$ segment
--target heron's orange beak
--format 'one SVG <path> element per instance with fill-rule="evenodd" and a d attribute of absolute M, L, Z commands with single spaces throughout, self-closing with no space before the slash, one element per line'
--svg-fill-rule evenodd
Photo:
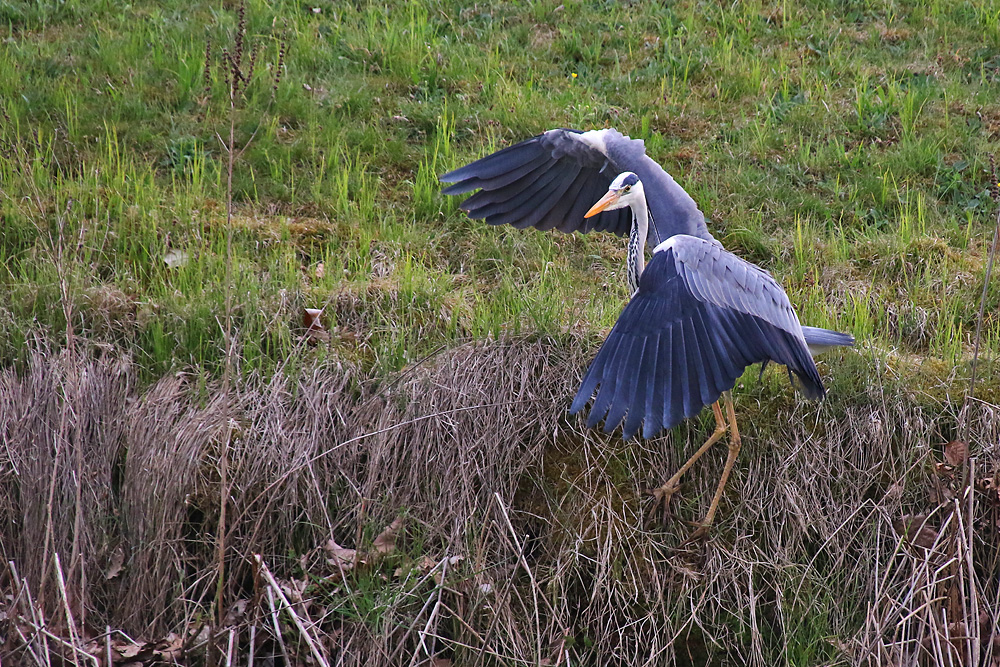
<path fill-rule="evenodd" d="M 596 215 L 606 209 L 610 205 L 618 200 L 620 196 L 620 192 L 615 190 L 609 190 L 603 197 L 588 210 L 584 217 L 589 218 Z"/>

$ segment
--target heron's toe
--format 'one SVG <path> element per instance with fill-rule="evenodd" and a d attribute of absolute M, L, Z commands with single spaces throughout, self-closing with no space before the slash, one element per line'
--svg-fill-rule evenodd
<path fill-rule="evenodd" d="M 704 540 L 710 532 L 711 524 L 700 524 L 681 545 L 682 546 L 689 545 Z"/>
<path fill-rule="evenodd" d="M 650 519 L 655 514 L 658 508 L 662 508 L 663 516 L 665 520 L 671 516 L 670 507 L 670 503 L 674 495 L 679 491 L 680 487 L 679 483 L 674 481 L 669 481 L 663 485 L 649 491 L 654 500 L 649 515 Z"/>

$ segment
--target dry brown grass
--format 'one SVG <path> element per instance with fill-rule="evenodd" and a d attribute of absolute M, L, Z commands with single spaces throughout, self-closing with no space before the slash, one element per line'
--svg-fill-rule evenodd
<path fill-rule="evenodd" d="M 66 618 L 73 617 L 78 644 L 96 656 L 138 645 L 138 659 L 220 660 L 227 652 L 271 656 L 353 665 L 431 664 L 431 655 L 458 664 L 868 664 L 872 665 L 997 664 L 999 501 L 994 485 L 1000 472 L 1000 407 L 976 401 L 967 408 L 974 464 L 944 469 L 938 432 L 950 432 L 957 415 L 929 409 L 900 396 L 871 361 L 857 395 L 834 397 L 819 408 L 763 386 L 736 393 L 747 445 L 727 490 L 719 523 L 705 545 L 677 549 L 690 529 L 682 521 L 703 514 L 724 459 L 723 447 L 690 472 L 674 522 L 649 522 L 646 489 L 659 484 L 707 431 L 699 423 L 648 443 L 603 436 L 566 417 L 566 408 L 593 343 L 571 338 L 478 341 L 448 350 L 391 378 L 369 378 L 347 363 L 330 358 L 298 376 L 250 377 L 235 381 L 229 402 L 199 378 L 179 373 L 140 388 L 135 367 L 126 357 L 53 354 L 40 346 L 26 368 L 0 373 L 0 530 L 3 558 L 17 566 L 4 568 L 6 651 L 28 665 L 70 650 L 38 629 L 70 641 Z M 224 627 L 212 624 L 221 485 L 216 461 L 230 432 Z M 898 529 L 904 517 L 929 517 L 925 531 Z M 128 633 L 138 644 L 101 637 L 106 627 Z M 59 592 L 58 573 L 65 577 L 67 596 Z"/>

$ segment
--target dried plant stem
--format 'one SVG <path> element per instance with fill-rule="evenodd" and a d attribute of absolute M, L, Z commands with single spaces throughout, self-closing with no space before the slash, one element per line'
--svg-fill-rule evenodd
<path fill-rule="evenodd" d="M 966 523 L 967 531 L 965 537 L 965 552 L 971 608 L 969 616 L 972 625 L 970 637 L 981 637 L 979 588 L 976 581 L 976 576 L 973 558 L 974 550 L 975 489 L 976 469 L 976 457 L 971 457 L 968 462 L 968 482 L 966 488 L 967 499 L 966 508 L 967 514 Z M 979 664 L 980 644 L 970 639 L 974 658 L 973 664 Z"/>
<path fill-rule="evenodd" d="M 398 657 L 405 648 L 408 639 L 419 621 L 435 599 L 435 595 L 433 590 L 422 607 L 417 613 L 401 639 L 397 644 L 390 658 L 390 664 L 398 664 Z M 444 558 L 431 568 L 423 578 L 414 585 L 413 590 L 417 590 L 429 577 L 433 576 L 434 572 L 446 562 L 448 558 Z"/>
<path fill-rule="evenodd" d="M 234 345 L 232 327 L 232 184 L 235 155 L 235 99 L 231 90 L 230 103 L 229 141 L 226 145 L 228 158 L 227 163 L 227 208 L 225 277 L 225 325 L 224 329 L 225 363 L 223 378 L 223 392 L 227 414 L 232 404 L 230 400 L 233 367 Z M 233 430 L 232 420 L 230 417 L 222 440 L 219 461 L 220 491 L 219 524 L 217 538 L 217 568 L 218 574 L 216 594 L 217 618 L 219 626 L 223 625 L 225 614 L 224 594 L 225 572 L 225 552 L 227 525 L 228 469 L 229 446 Z"/>
<path fill-rule="evenodd" d="M 35 652 L 29 640 L 22 631 L 19 625 L 15 624 L 13 625 L 23 645 L 39 667 L 46 665 L 46 664 Z"/>
<path fill-rule="evenodd" d="M 275 630 L 275 635 L 284 659 L 284 664 L 291 664 L 289 657 L 283 638 L 283 634 L 281 629 L 276 606 L 274 600 L 274 596 L 271 588 L 269 585 L 266 589 L 266 594 L 271 612 L 272 623 Z M 257 571 L 261 569 L 258 566 Z"/>
<path fill-rule="evenodd" d="M 537 585 L 534 575 L 527 562 L 524 555 L 522 546 L 510 519 L 506 508 L 498 492 L 494 492 L 494 496 L 507 526 L 509 530 L 519 557 L 519 562 L 529 578 L 533 600 L 536 647 L 536 661 L 541 660 L 541 635 L 537 589 Z"/>
<path fill-rule="evenodd" d="M 328 662 L 320 651 L 315 641 L 308 630 L 299 618 L 291 604 L 285 596 L 277 582 L 265 564 L 260 554 L 254 554 L 254 561 L 260 571 L 264 576 L 270 588 L 281 602 L 283 603 L 297 628 L 309 647 L 313 655 L 322 667 L 329 667 Z"/>
<path fill-rule="evenodd" d="M 44 627 L 44 620 L 39 618 L 34 602 L 31 595 L 30 588 L 27 581 L 22 581 L 20 577 L 14 561 L 10 560 L 8 565 L 13 581 L 18 592 L 18 597 L 23 591 L 28 609 L 31 624 L 36 630 L 36 635 L 39 628 Z M 44 635 L 42 641 L 41 651 L 44 662 L 36 657 L 37 663 L 48 665 L 49 661 L 48 655 L 49 651 Z M 24 645 L 30 649 L 32 642 L 24 637 Z M 35 655 L 33 650 L 31 650 L 32 655 Z M 19 629 L 19 634 L 23 635 Z"/>
<path fill-rule="evenodd" d="M 80 655 L 92 661 L 95 667 L 101 667 L 101 662 L 99 658 L 79 647 L 74 643 L 69 642 L 53 633 L 45 627 L 37 627 L 32 629 L 41 634 L 66 649 L 69 649 L 74 655 L 74 663 L 76 664 L 75 656 Z"/>
<path fill-rule="evenodd" d="M 224 79 L 227 83 L 229 128 L 228 141 L 218 138 L 227 155 L 226 172 L 226 245 L 225 268 L 225 315 L 224 334 L 225 360 L 222 391 L 227 404 L 227 408 L 231 407 L 230 395 L 232 388 L 232 377 L 235 370 L 235 339 L 232 314 L 233 308 L 233 249 L 233 177 L 236 160 L 244 153 L 253 141 L 261 125 L 257 126 L 241 148 L 236 148 L 235 121 L 242 102 L 245 98 L 255 70 L 257 47 L 252 47 L 248 67 L 244 69 L 244 59 L 246 48 L 247 11 L 246 2 L 242 1 L 237 8 L 238 21 L 233 43 L 233 53 L 223 48 L 221 65 Z M 227 502 L 229 495 L 228 465 L 229 447 L 234 429 L 230 419 L 221 446 L 219 462 L 220 490 L 220 515 L 217 542 L 217 567 L 218 575 L 216 595 L 217 617 L 219 625 L 223 623 L 225 615 L 224 589 L 226 536 L 228 531 L 227 512 Z M 206 91 L 210 91 L 209 58 L 211 50 L 206 46 Z M 280 52 L 284 54 L 284 42 Z"/>
<path fill-rule="evenodd" d="M 53 448 L 52 467 L 49 480 L 48 494 L 45 511 L 46 523 L 42 552 L 43 566 L 39 594 L 40 600 L 45 600 L 45 583 L 47 579 L 50 548 L 54 542 L 53 532 L 54 528 L 53 508 L 55 501 L 55 493 L 62 448 L 64 440 L 63 436 L 65 410 L 63 410 L 60 420 L 60 432 L 55 434 L 55 441 Z"/>
<path fill-rule="evenodd" d="M 66 242 L 66 217 L 72 207 L 72 200 L 68 200 L 64 212 L 55 216 L 58 229 L 57 237 L 53 238 L 51 231 L 42 228 L 46 213 L 42 206 L 43 196 L 33 179 L 28 179 L 33 194 L 26 199 L 35 205 L 36 210 L 31 219 L 40 237 L 48 239 L 46 253 L 56 272 L 65 325 L 67 366 L 74 366 L 75 335 L 73 326 L 74 310 L 74 300 L 69 276 Z M 53 511 L 56 484 L 63 445 L 68 439 L 70 392 L 64 387 L 64 405 L 59 417 L 59 429 L 54 442 L 48 501 L 46 507 L 46 522 L 42 553 L 42 573 L 39 586 L 39 601 L 44 600 L 49 564 L 49 551 L 54 543 L 53 527 L 54 523 Z M 76 455 L 76 513 L 74 521 L 73 548 L 71 559 L 71 569 L 75 564 L 80 549 L 80 531 L 82 527 L 82 487 L 83 479 L 82 448 L 78 448 Z M 25 172 L 31 170 L 23 148 L 17 152 L 17 158 Z M 76 246 L 77 252 L 83 245 L 86 224 L 81 224 Z M 83 593 L 83 582 L 81 578 L 81 596 Z"/>
<path fill-rule="evenodd" d="M 62 568 L 58 552 L 53 554 L 55 565 L 55 571 L 65 614 L 65 620 L 68 630 L 73 653 L 73 663 L 79 667 L 79 662 L 77 656 L 77 639 L 75 625 L 75 621 L 69 603 Z"/>
<path fill-rule="evenodd" d="M 435 653 L 433 639 L 431 632 L 432 625 L 440 610 L 442 602 L 442 592 L 444 588 L 444 584 L 447 574 L 448 556 L 441 560 L 442 571 L 441 578 L 441 583 L 437 586 L 436 601 L 422 631 L 418 633 L 419 637 L 419 647 L 423 649 L 429 659 L 433 659 Z M 413 652 L 410 665 L 416 664 L 419 656 L 419 650 Z M 431 648 L 427 647 L 425 641 L 428 636 L 432 637 Z"/>
<path fill-rule="evenodd" d="M 250 623 L 249 634 L 249 641 L 247 667 L 253 667 L 255 655 L 255 646 L 257 624 L 255 620 Z"/>
<path fill-rule="evenodd" d="M 232 663 L 232 659 L 235 640 L 235 629 L 230 627 L 225 663 L 226 667 L 231 667 Z"/>
<path fill-rule="evenodd" d="M 68 577 L 72 579 L 75 571 L 79 568 L 79 579 L 80 591 L 79 606 L 81 613 L 81 623 L 84 619 L 85 574 L 82 559 L 82 533 L 84 529 L 83 501 L 84 465 L 84 442 L 78 442 L 75 446 L 75 504 L 72 547 L 69 565 Z M 69 363 L 75 366 L 76 349 L 73 322 L 73 313 L 74 299 L 71 288 L 68 272 L 63 265 L 65 261 L 65 216 L 69 211 L 71 202 L 68 202 L 66 211 L 60 221 L 59 244 L 59 279 L 63 305 L 66 330 L 66 353 L 69 358 Z M 63 442 L 68 442 L 69 436 L 71 401 L 70 396 L 77 393 L 75 375 L 68 374 L 64 391 L 66 404 L 62 411 L 60 422 L 60 437 Z M 83 244 L 87 224 L 81 221 L 77 245 L 78 250 Z M 68 260 L 73 263 L 78 262 L 77 251 Z M 60 581 L 61 586 L 65 587 L 64 582 Z M 65 590 L 62 597 L 66 599 Z"/>
<path fill-rule="evenodd" d="M 387 427 L 362 434 L 336 444 L 312 456 L 302 464 L 293 467 L 286 471 L 282 476 L 275 480 L 256 496 L 244 509 L 240 516 L 241 519 L 258 502 L 286 480 L 289 476 L 302 470 L 324 457 L 346 446 L 365 439 L 378 436 L 392 431 L 410 426 L 420 422 L 473 410 L 512 405 L 531 402 L 529 398 L 524 400 L 507 401 L 466 406 L 419 416 Z"/>
<path fill-rule="evenodd" d="M 8 561 L 8 565 L 14 584 L 19 593 L 23 592 L 28 610 L 28 616 L 21 614 L 18 620 L 30 626 L 35 636 L 41 639 L 41 655 L 37 654 L 32 647 L 33 642 L 32 638 L 26 637 L 16 622 L 11 625 L 17 628 L 17 632 L 27 650 L 38 665 L 50 665 L 49 655 L 50 651 L 47 640 L 51 640 L 56 644 L 71 651 L 73 664 L 78 665 L 80 656 L 92 661 L 95 667 L 99 667 L 101 663 L 100 659 L 80 647 L 76 635 L 73 618 L 66 597 L 65 583 L 58 554 L 54 554 L 55 568 L 60 591 L 63 597 L 66 620 L 70 636 L 68 641 L 51 632 L 46 626 L 44 616 L 37 612 L 27 582 L 21 580 L 13 561 Z"/>
<path fill-rule="evenodd" d="M 976 662 L 966 635 L 981 645 L 978 665 L 992 665 L 998 604 L 995 531 L 987 530 L 996 503 L 983 482 L 992 478 L 1000 440 L 1000 412 L 990 408 L 972 422 L 978 460 L 964 468 L 977 487 L 975 499 L 951 470 L 926 470 L 926 455 L 949 416 L 900 404 L 898 413 L 855 407 L 823 423 L 823 436 L 799 425 L 793 406 L 785 413 L 794 445 L 779 453 L 765 447 L 746 462 L 732 539 L 711 540 L 697 562 L 669 551 L 682 525 L 644 530 L 642 493 L 650 471 L 669 466 L 673 452 L 663 443 L 623 443 L 565 418 L 565 398 L 592 348 L 591 341 L 531 339 L 478 342 L 447 352 L 410 373 L 380 399 L 381 380 L 345 359 L 323 361 L 312 373 L 234 375 L 230 408 L 221 398 L 222 371 L 207 402 L 198 383 L 172 374 L 151 388 L 114 381 L 135 362 L 79 358 L 87 381 L 62 382 L 66 358 L 40 352 L 24 371 L 0 370 L 0 458 L 4 471 L 20 467 L 25 492 L 6 516 L 38 517 L 36 521 L 7 523 L 22 553 L 34 554 L 42 543 L 52 452 L 38 462 L 37 442 L 53 443 L 64 403 L 51 400 L 52 387 L 76 386 L 53 508 L 55 551 L 68 562 L 62 571 L 80 645 L 106 664 L 107 638 L 84 637 L 75 577 L 69 567 L 76 425 L 118 424 L 130 458 L 121 473 L 121 524 L 138 528 L 125 534 L 104 520 L 108 511 L 89 497 L 113 480 L 94 477 L 85 481 L 83 539 L 91 622 L 144 635 L 138 646 L 189 627 L 188 658 L 225 665 L 231 617 L 219 628 L 214 611 L 217 557 L 215 538 L 191 551 L 189 502 L 206 502 L 206 533 L 218 524 L 218 474 L 213 467 L 208 497 L 204 471 L 216 463 L 228 419 L 234 418 L 229 455 L 225 594 L 229 612 L 237 595 L 247 596 L 251 574 L 255 596 L 233 637 L 232 664 L 249 664 L 243 626 L 251 627 L 254 664 L 282 659 L 282 635 L 288 662 L 316 659 L 251 556 L 284 553 L 289 533 L 300 528 L 307 562 L 285 559 L 271 572 L 283 592 L 309 577 L 331 577 L 307 607 L 285 592 L 303 626 L 331 665 L 386 667 L 449 658 L 461 664 L 532 664 L 668 663 L 681 661 L 690 636 L 712 642 L 740 664 L 766 664 L 812 631 L 810 621 L 836 595 L 829 636 L 844 644 L 844 662 L 915 665 Z M 350 540 L 359 522 L 367 528 L 397 515 L 402 507 L 412 518 L 405 545 L 416 566 L 390 577 L 393 560 L 355 569 L 316 550 L 332 537 Z M 50 577 L 44 604 L 37 597 L 42 562 L 30 562 L 34 611 L 46 620 L 8 630 L 18 664 L 73 664 L 69 649 L 32 627 L 42 627 L 69 642 L 56 575 Z M 882 469 L 887 479 L 920 481 L 937 474 L 945 494 L 901 535 L 891 524 L 913 501 L 894 486 L 872 495 L 869 471 Z M 743 633 L 729 634 L 712 617 L 731 609 L 748 633 L 773 604 L 787 640 L 757 650 Z M 107 579 L 103 545 L 134 554 L 123 573 Z M 30 618 L 25 592 L 4 573 L 17 613 Z M 163 593 L 163 582 L 175 569 L 190 574 L 176 592 Z M 692 477 L 695 495 L 712 493 L 715 479 Z M 448 561 L 445 588 L 439 588 L 444 554 L 466 556 L 466 561 Z M 562 643 L 562 637 L 591 637 L 594 644 Z M 84 459 L 90 475 L 104 460 Z M 791 521 L 760 520 L 779 513 Z M 345 574 L 354 594 L 339 586 Z"/>
<path fill-rule="evenodd" d="M 485 640 L 457 611 L 446 604 L 442 604 L 444 610 L 449 613 L 451 617 L 458 621 L 481 645 L 485 644 Z"/>
<path fill-rule="evenodd" d="M 223 377 L 223 395 L 228 409 L 231 405 L 230 396 L 232 379 L 234 346 L 232 326 L 232 257 L 233 179 L 235 159 L 235 122 L 240 70 L 234 62 L 233 66 L 234 76 L 227 78 L 229 82 L 229 131 L 228 142 L 222 142 L 227 154 L 226 207 L 225 299 L 225 316 L 224 335 L 225 359 Z M 217 538 L 217 573 L 216 603 L 218 625 L 223 626 L 225 614 L 224 594 L 225 590 L 225 550 L 227 526 L 228 470 L 229 443 L 232 433 L 232 423 L 229 419 L 221 445 L 219 460 L 220 492 L 219 522 Z M 240 21 L 237 33 L 237 58 L 241 58 L 242 37 L 241 30 L 245 24 L 245 4 L 240 4 Z"/>
<path fill-rule="evenodd" d="M 1000 183 L 997 183 L 997 174 L 994 166 L 992 173 L 994 195 L 994 200 L 997 206 L 996 224 L 984 279 L 977 319 L 973 355 L 971 364 L 970 381 L 967 402 L 974 397 L 977 369 L 977 365 L 980 348 L 982 325 L 984 320 L 986 301 L 991 275 L 1000 238 L 1000 197 L 996 196 L 996 188 L 1000 187 Z M 963 421 L 961 439 L 968 442 L 968 421 L 966 417 Z M 991 155 L 991 166 L 994 161 Z"/>

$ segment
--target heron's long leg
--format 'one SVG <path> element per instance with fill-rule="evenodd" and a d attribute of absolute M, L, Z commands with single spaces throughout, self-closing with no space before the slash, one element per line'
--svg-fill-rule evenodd
<path fill-rule="evenodd" d="M 679 488 L 679 479 L 695 462 L 723 436 L 728 428 L 718 401 L 711 405 L 716 422 L 716 429 L 708 439 L 665 484 L 652 491 L 657 502 L 653 505 L 653 511 L 661 502 L 666 513 L 670 500 Z M 727 400 L 731 406 L 727 393 Z M 735 420 L 731 421 L 735 426 Z"/>
<path fill-rule="evenodd" d="M 736 420 L 735 411 L 730 393 L 726 392 L 724 397 L 730 432 L 729 454 L 716 491 L 706 515 L 701 525 L 688 540 L 689 541 L 702 537 L 708 530 L 714 519 L 725 487 L 741 447 L 741 439 Z"/>

